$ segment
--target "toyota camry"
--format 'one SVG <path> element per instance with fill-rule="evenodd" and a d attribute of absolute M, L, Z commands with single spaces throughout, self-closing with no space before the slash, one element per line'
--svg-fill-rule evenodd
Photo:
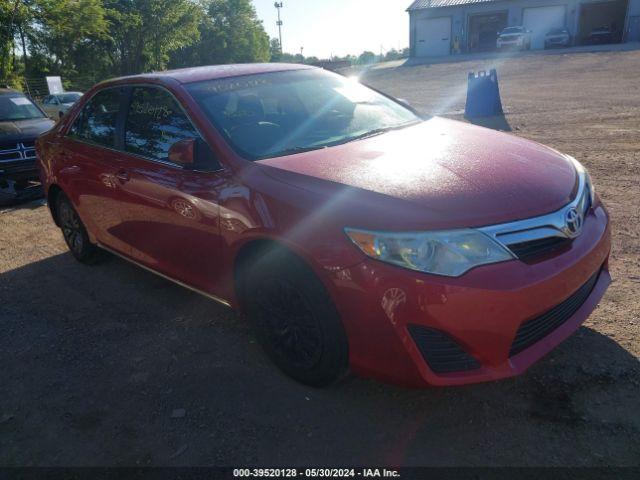
<path fill-rule="evenodd" d="M 271 64 L 202 67 L 120 78 L 98 84 L 36 143 L 40 169 L 51 212 L 76 260 L 94 264 L 105 250 L 246 314 L 267 354 L 280 369 L 297 381 L 318 386 L 330 384 L 348 372 L 406 385 L 455 385 L 500 379 L 520 374 L 574 332 L 593 310 L 609 285 L 610 232 L 607 212 L 595 192 L 589 173 L 576 159 L 533 141 L 444 118 L 421 116 L 408 105 L 337 74 L 302 65 Z"/>

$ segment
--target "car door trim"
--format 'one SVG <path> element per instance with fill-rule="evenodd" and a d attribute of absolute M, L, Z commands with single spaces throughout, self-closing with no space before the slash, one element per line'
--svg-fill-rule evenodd
<path fill-rule="evenodd" d="M 201 295 L 227 307 L 232 308 L 231 303 L 223 298 L 217 296 L 198 289 L 183 282 L 170 277 L 132 259 L 124 254 L 112 249 L 101 243 L 97 243 L 98 247 L 120 258 L 162 278 Z"/>

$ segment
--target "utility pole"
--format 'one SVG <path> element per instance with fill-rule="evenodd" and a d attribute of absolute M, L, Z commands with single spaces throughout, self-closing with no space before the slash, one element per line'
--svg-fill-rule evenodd
<path fill-rule="evenodd" d="M 277 2 L 277 0 L 274 4 L 275 8 L 277 9 L 278 15 L 277 25 L 279 30 L 279 35 L 280 51 L 281 55 L 283 53 L 282 36 L 282 27 L 283 23 L 280 16 L 280 9 L 283 8 L 283 2 Z"/>

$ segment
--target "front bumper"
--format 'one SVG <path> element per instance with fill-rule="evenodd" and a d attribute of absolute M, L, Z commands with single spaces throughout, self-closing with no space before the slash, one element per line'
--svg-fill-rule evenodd
<path fill-rule="evenodd" d="M 19 160 L 12 162 L 4 162 L 0 163 L 0 204 L 16 201 L 33 199 L 42 196 L 42 189 L 39 183 L 39 174 L 35 159 Z"/>
<path fill-rule="evenodd" d="M 523 40 L 510 40 L 508 41 L 501 41 L 497 43 L 497 47 L 498 49 L 505 48 L 521 48 L 525 45 Z"/>
<path fill-rule="evenodd" d="M 586 216 L 583 233 L 562 253 L 537 263 L 527 264 L 517 260 L 479 267 L 458 278 L 447 278 L 413 272 L 373 260 L 367 260 L 352 268 L 332 273 L 330 287 L 348 334 L 351 366 L 355 373 L 385 381 L 412 386 L 439 385 L 459 385 L 500 379 L 520 374 L 574 332 L 595 308 L 611 281 L 608 269 L 610 235 L 607 212 L 600 204 Z M 445 334 L 478 363 L 476 368 L 439 374 L 430 368 L 409 330 L 417 326 L 429 328 Z M 516 353 L 511 349 L 517 332 L 523 323 L 542 315 L 566 301 L 599 271 L 599 275 L 588 295 L 571 316 L 546 336 Z"/>
<path fill-rule="evenodd" d="M 570 42 L 569 38 L 563 37 L 565 38 L 546 38 L 545 41 L 545 47 L 550 47 L 569 46 Z"/>

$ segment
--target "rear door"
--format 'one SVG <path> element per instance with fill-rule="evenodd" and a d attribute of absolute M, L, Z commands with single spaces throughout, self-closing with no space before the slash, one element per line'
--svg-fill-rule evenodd
<path fill-rule="evenodd" d="M 113 233 L 120 223 L 120 215 L 122 196 L 120 189 L 123 166 L 118 149 L 122 141 L 120 133 L 126 97 L 126 87 L 114 87 L 99 91 L 87 102 L 65 136 L 61 139 L 61 148 L 57 150 L 58 159 L 61 166 L 58 173 L 65 192 L 70 195 L 84 223 L 98 241 L 123 253 L 128 253 L 124 244 Z"/>
<path fill-rule="evenodd" d="M 218 199 L 220 192 L 227 184 L 226 174 L 217 163 L 213 162 L 196 171 L 171 162 L 168 158 L 169 148 L 176 142 L 191 138 L 203 140 L 177 100 L 165 89 L 158 86 L 134 86 L 132 90 L 124 126 L 124 154 L 126 158 L 126 179 L 121 185 L 125 202 L 121 206 L 122 221 L 116 232 L 119 241 L 126 243 L 133 259 L 172 278 L 209 293 L 214 293 L 222 241 L 219 235 L 219 210 Z"/>

